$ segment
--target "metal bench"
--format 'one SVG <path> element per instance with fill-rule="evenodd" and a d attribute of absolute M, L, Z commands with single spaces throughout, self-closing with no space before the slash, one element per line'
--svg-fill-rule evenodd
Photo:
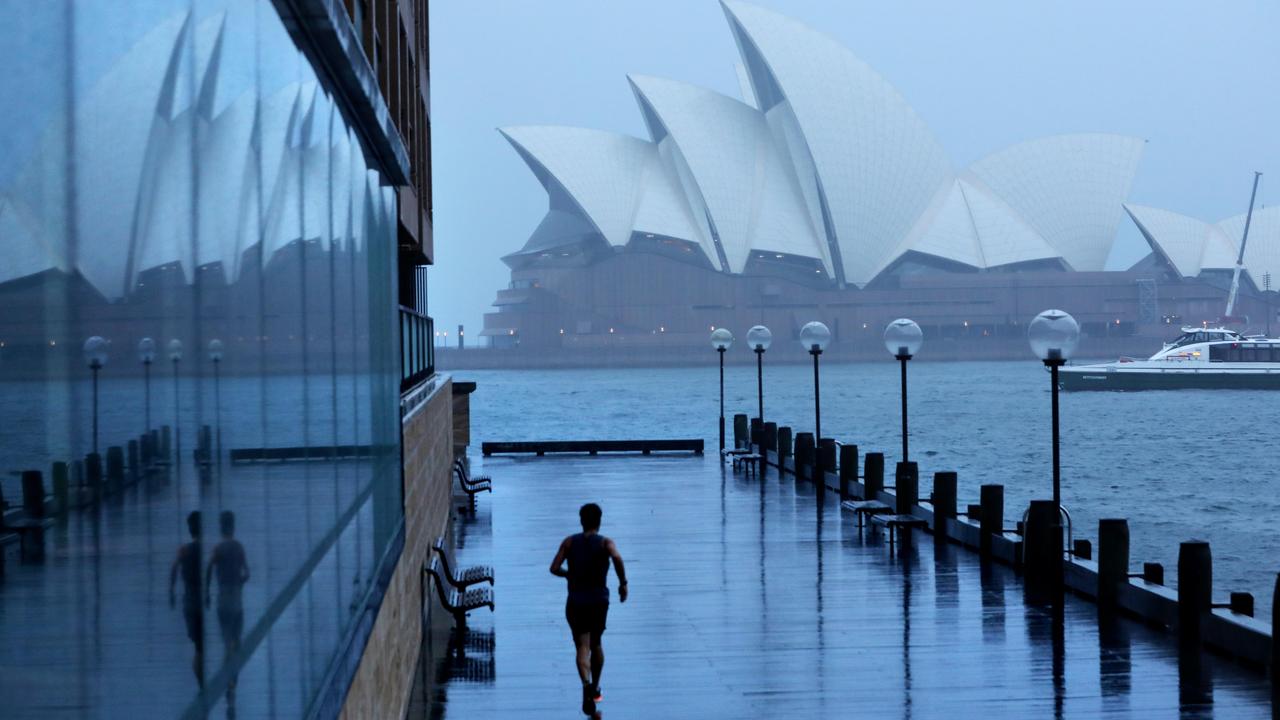
<path fill-rule="evenodd" d="M 460 574 L 455 575 L 450 565 L 444 543 L 444 538 L 439 536 L 433 545 L 433 549 L 439 556 L 445 579 L 457 590 L 464 591 L 472 585 L 487 582 L 493 585 L 494 579 L 492 567 L 478 565 L 465 568 L 461 568 Z"/>
<path fill-rule="evenodd" d="M 441 605 L 454 616 L 456 627 L 465 628 L 467 616 L 470 612 L 486 606 L 492 611 L 494 610 L 493 592 L 487 588 L 478 588 L 461 591 L 450 588 L 446 584 L 445 574 L 442 570 L 437 554 L 424 569 L 426 573 L 432 576 Z"/>
<path fill-rule="evenodd" d="M 882 514 L 887 515 L 893 513 L 893 508 L 885 503 L 875 500 L 863 500 L 859 501 L 847 500 L 841 503 L 842 508 L 853 511 L 858 521 L 858 527 L 860 531 L 863 526 L 864 520 Z"/>
<path fill-rule="evenodd" d="M 889 535 L 891 549 L 894 545 L 896 535 L 905 530 L 909 532 L 912 528 L 926 529 L 928 525 L 927 521 L 922 518 L 907 514 L 893 514 L 879 513 L 872 516 L 872 522 L 885 525 L 887 531 Z"/>
<path fill-rule="evenodd" d="M 468 496 L 468 510 L 474 512 L 476 508 L 476 495 L 481 492 L 492 492 L 492 479 L 487 476 L 479 476 L 474 479 L 470 477 L 465 464 L 461 458 L 456 458 L 453 467 L 453 473 L 458 478 L 460 486 Z"/>
<path fill-rule="evenodd" d="M 749 452 L 744 454 L 737 454 L 732 456 L 732 467 L 735 472 L 740 469 L 745 469 L 748 474 L 754 474 L 758 472 L 760 466 L 763 462 L 763 456 L 756 453 Z"/>

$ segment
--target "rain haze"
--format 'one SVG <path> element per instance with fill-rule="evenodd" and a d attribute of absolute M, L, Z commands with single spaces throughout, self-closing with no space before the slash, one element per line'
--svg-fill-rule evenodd
<path fill-rule="evenodd" d="M 825 2 L 810 0 L 761 0 L 758 4 L 789 16 L 835 38 L 897 88 L 936 135 L 956 168 L 1017 142 L 1060 133 L 1101 132 L 1135 135 L 1148 141 L 1128 200 L 1213 222 L 1245 212 L 1253 170 L 1280 169 L 1280 94 L 1270 91 L 1280 61 L 1273 42 L 1280 29 L 1280 5 L 1267 2 L 1112 2 L 1046 3 Z M 430 310 L 440 327 L 467 326 L 469 344 L 511 272 L 499 258 L 520 248 L 546 212 L 548 195 L 496 128 L 514 125 L 562 125 L 600 129 L 649 138 L 626 74 L 646 74 L 692 83 L 738 98 L 742 97 L 734 65 L 741 61 L 720 4 L 714 0 L 657 0 L 642 2 L 452 0 L 432 5 L 432 119 L 436 264 L 451 271 L 430 276 Z M 1150 251 L 1131 221 L 1124 218 L 1108 269 L 1127 268 Z M 1274 204 L 1276 183 L 1263 180 L 1258 202 Z"/>

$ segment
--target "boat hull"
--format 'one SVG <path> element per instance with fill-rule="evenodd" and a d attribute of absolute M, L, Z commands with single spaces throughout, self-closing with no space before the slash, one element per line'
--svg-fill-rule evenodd
<path fill-rule="evenodd" d="M 1061 389 L 1069 391 L 1127 391 L 1193 389 L 1246 389 L 1250 390 L 1269 389 L 1280 390 L 1280 372 L 1249 371 L 1187 370 L 1110 370 L 1064 369 L 1059 373 L 1059 384 Z"/>

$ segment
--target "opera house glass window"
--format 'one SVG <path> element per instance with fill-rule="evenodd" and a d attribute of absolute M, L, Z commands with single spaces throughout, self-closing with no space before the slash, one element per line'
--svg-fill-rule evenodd
<path fill-rule="evenodd" d="M 329 90 L 294 44 L 271 0 L 132 0 L 126 3 L 50 0 L 6 6 L 0 28 L 0 482 L 7 508 L 0 534 L 0 714 L 144 717 L 298 717 L 328 701 L 325 689 L 381 598 L 381 584 L 403 545 L 393 253 L 397 204 Z"/>

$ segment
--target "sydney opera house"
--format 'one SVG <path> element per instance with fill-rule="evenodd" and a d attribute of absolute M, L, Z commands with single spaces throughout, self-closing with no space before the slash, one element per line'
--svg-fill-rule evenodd
<path fill-rule="evenodd" d="M 710 327 L 740 329 L 762 322 L 784 339 L 815 318 L 833 327 L 836 353 L 857 354 L 893 317 L 910 316 L 962 356 L 1000 356 L 1015 337 L 1020 352 L 1025 323 L 1043 307 L 1062 306 L 1080 318 L 1094 350 L 1151 346 L 1150 337 L 1168 334 L 1170 324 L 1215 322 L 1224 307 L 1223 272 L 1233 267 L 1244 216 L 1213 225 L 1162 210 L 1126 205 L 1146 145 L 1142 138 L 1103 133 L 1066 134 L 1017 143 L 962 168 L 955 166 L 935 136 L 893 85 L 838 42 L 790 18 L 748 3 L 726 0 L 722 6 L 738 48 L 742 100 L 675 80 L 633 74 L 628 79 L 649 138 L 571 127 L 508 127 L 500 130 L 548 193 L 549 209 L 522 248 L 502 258 L 511 269 L 511 285 L 499 292 L 483 332 L 492 347 L 556 350 L 702 348 Z M 1280 210 L 1256 213 L 1246 266 L 1244 311 L 1258 321 L 1266 316 L 1263 276 L 1280 264 Z M 1131 217 L 1154 250 L 1147 258 L 1123 272 L 1104 269 L 1119 229 Z"/>

